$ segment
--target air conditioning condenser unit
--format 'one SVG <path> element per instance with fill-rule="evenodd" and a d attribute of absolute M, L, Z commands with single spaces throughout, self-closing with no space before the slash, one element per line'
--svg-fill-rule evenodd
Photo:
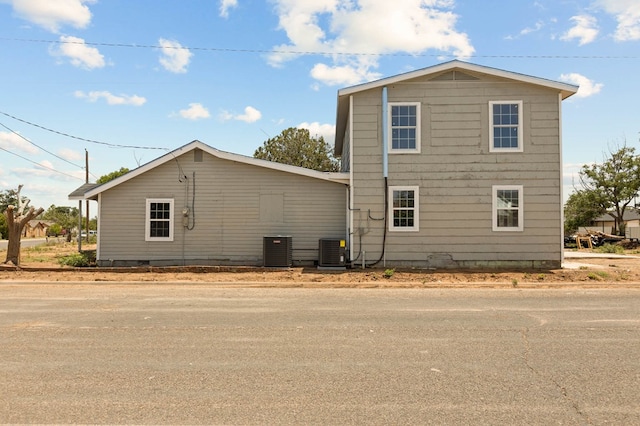
<path fill-rule="evenodd" d="M 319 240 L 319 252 L 318 267 L 345 267 L 346 263 L 346 240 L 342 239 L 324 238 Z"/>
<path fill-rule="evenodd" d="M 263 265 L 266 267 L 291 267 L 293 263 L 292 258 L 292 236 L 265 236 L 263 239 Z"/>

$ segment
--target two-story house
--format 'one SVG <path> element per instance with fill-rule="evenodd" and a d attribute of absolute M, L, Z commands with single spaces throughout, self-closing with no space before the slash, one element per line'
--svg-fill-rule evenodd
<path fill-rule="evenodd" d="M 562 216 L 562 140 L 561 101 L 577 92 L 577 86 L 457 61 L 447 63 L 340 90 L 338 97 L 335 153 L 342 158 L 343 171 L 349 173 L 348 230 L 350 260 L 357 264 L 378 264 L 424 267 L 560 267 L 563 255 Z"/>
<path fill-rule="evenodd" d="M 98 235 L 97 260 L 99 265 L 265 264 L 265 236 L 289 236 L 292 264 L 317 264 L 320 252 L 318 240 L 337 239 L 346 246 L 348 263 L 359 265 L 430 267 L 560 267 L 562 259 L 562 188 L 561 101 L 578 91 L 575 86 L 458 61 L 454 61 L 338 91 L 335 153 L 342 158 L 342 173 L 324 173 L 223 152 L 196 140 L 103 185 L 84 185 L 69 196 L 70 200 L 98 200 Z"/>

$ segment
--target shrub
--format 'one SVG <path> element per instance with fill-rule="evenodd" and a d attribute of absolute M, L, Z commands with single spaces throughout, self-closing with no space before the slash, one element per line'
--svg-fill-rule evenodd
<path fill-rule="evenodd" d="M 611 244 L 607 243 L 594 250 L 600 253 L 619 254 L 623 254 L 625 249 L 621 246 L 616 244 Z"/>
<path fill-rule="evenodd" d="M 82 267 L 90 266 L 95 260 L 94 252 L 80 252 L 62 257 L 57 261 L 63 266 Z"/>
<path fill-rule="evenodd" d="M 384 277 L 386 278 L 390 278 L 394 275 L 395 271 L 395 269 L 386 269 L 384 272 Z"/>

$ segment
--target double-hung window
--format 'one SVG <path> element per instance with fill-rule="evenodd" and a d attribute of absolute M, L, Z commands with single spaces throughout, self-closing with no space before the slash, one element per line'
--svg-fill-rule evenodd
<path fill-rule="evenodd" d="M 522 105 L 522 101 L 497 101 L 489 103 L 490 129 L 490 152 L 523 152 Z"/>
<path fill-rule="evenodd" d="M 421 110 L 419 102 L 401 103 L 392 102 L 388 104 L 388 124 L 389 130 L 388 139 L 390 153 L 419 153 L 421 144 L 420 137 L 420 124 Z"/>
<path fill-rule="evenodd" d="M 389 231 L 419 231 L 419 187 L 415 186 L 401 187 L 400 186 L 389 187 Z"/>
<path fill-rule="evenodd" d="M 174 235 L 173 231 L 174 213 L 174 199 L 146 199 L 145 241 L 173 241 Z"/>
<path fill-rule="evenodd" d="M 493 187 L 493 207 L 492 211 L 493 217 L 493 231 L 523 231 L 523 186 L 519 185 L 507 185 L 501 186 L 497 185 Z"/>

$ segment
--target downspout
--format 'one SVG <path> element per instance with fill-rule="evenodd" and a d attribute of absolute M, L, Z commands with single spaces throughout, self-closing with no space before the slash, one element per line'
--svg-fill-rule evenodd
<path fill-rule="evenodd" d="M 382 89 L 382 133 L 383 155 L 383 177 L 386 182 L 388 175 L 388 104 L 387 106 L 388 98 L 387 88 L 385 85 Z"/>
<path fill-rule="evenodd" d="M 101 226 L 101 219 L 102 213 L 101 215 L 102 205 L 102 193 L 99 193 L 97 203 L 98 203 L 97 226 L 97 233 L 96 256 L 96 262 L 101 259 L 100 254 L 101 256 L 101 237 L 102 233 Z"/>
<path fill-rule="evenodd" d="M 562 93 L 558 93 L 559 122 L 559 157 L 560 162 L 559 166 L 560 182 L 560 214 L 561 219 L 560 228 L 561 226 L 560 233 L 561 237 L 560 242 L 561 246 L 560 254 L 561 252 L 561 266 L 564 262 L 564 219 L 565 221 L 564 212 L 564 194 L 563 171 L 563 148 L 562 144 L 563 140 L 562 131 Z"/>
<path fill-rule="evenodd" d="M 383 147 L 382 152 L 382 159 L 384 186 L 384 222 L 382 246 L 381 254 L 378 260 L 367 266 L 374 266 L 383 260 L 385 256 L 388 221 L 388 141 L 388 94 L 387 87 L 383 85 L 382 92 L 382 143 Z"/>
<path fill-rule="evenodd" d="M 354 223 L 354 191 L 353 184 L 354 186 L 353 171 L 354 146 L 353 139 L 353 95 L 349 95 L 349 107 L 348 126 L 349 132 L 348 136 L 349 140 L 349 175 L 348 208 L 349 222 L 348 226 L 349 246 L 349 258 L 350 260 L 354 259 L 354 247 L 352 235 L 353 235 Z"/>
<path fill-rule="evenodd" d="M 81 253 L 82 251 L 82 240 L 81 236 L 82 230 L 82 200 L 79 200 L 78 211 L 79 211 L 78 226 L 78 233 L 77 237 L 78 241 L 78 252 Z M 69 233 L 71 233 L 71 230 L 69 230 Z"/>

